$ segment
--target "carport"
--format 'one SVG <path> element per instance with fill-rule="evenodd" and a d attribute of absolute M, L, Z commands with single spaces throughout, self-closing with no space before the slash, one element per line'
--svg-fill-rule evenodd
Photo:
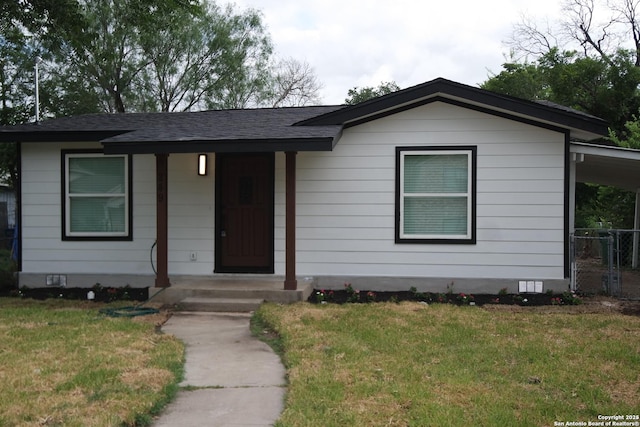
<path fill-rule="evenodd" d="M 636 196 L 634 222 L 634 230 L 640 229 L 640 150 L 611 146 L 596 145 L 587 143 L 572 142 L 570 146 L 571 159 L 570 180 L 570 230 L 574 232 L 575 206 L 575 186 L 576 182 L 597 184 L 611 186 L 622 189 L 635 192 Z M 633 250 L 634 268 L 637 268 L 638 240 L 638 235 L 634 239 Z"/>
<path fill-rule="evenodd" d="M 607 253 L 612 257 L 602 264 L 609 264 L 607 282 L 609 286 L 615 286 L 619 293 L 622 280 L 619 261 L 615 262 L 612 256 L 614 251 L 613 242 L 619 243 L 621 235 L 632 237 L 630 267 L 635 271 L 638 267 L 638 261 L 640 241 L 640 190 L 640 150 L 611 146 L 572 142 L 570 146 L 570 181 L 569 210 L 570 232 L 573 236 L 575 232 L 575 186 L 577 182 L 604 185 L 635 192 L 635 209 L 633 230 L 610 230 L 608 244 L 610 248 Z M 576 265 L 572 265 L 572 289 L 576 288 Z M 572 263 L 577 265 L 578 261 L 573 253 L 572 258 Z"/>

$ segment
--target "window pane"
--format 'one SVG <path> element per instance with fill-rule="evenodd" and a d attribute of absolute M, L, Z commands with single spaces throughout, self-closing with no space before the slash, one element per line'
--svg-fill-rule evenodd
<path fill-rule="evenodd" d="M 467 197 L 404 197 L 404 221 L 403 223 L 405 235 L 467 235 Z"/>
<path fill-rule="evenodd" d="M 71 220 L 70 222 L 71 232 L 125 232 L 125 197 L 72 197 L 70 200 L 70 208 Z"/>
<path fill-rule="evenodd" d="M 441 155 L 404 155 L 404 193 L 466 193 L 468 190 L 468 156 L 465 154 L 461 155 L 455 154 Z"/>
<path fill-rule="evenodd" d="M 125 194 L 125 159 L 122 157 L 73 157 L 69 159 L 69 190 L 70 194 L 85 194 L 89 193 L 98 194 L 104 193 L 121 194 Z"/>

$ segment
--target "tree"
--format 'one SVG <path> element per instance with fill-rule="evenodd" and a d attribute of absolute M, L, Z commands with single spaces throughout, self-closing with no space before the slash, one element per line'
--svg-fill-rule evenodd
<path fill-rule="evenodd" d="M 503 65 L 503 71 L 493 76 L 480 86 L 484 89 L 532 100 L 547 100 L 591 114 L 605 119 L 614 131 L 624 133 L 624 125 L 640 106 L 640 93 L 637 89 L 640 84 L 640 68 L 635 66 L 632 52 L 620 50 L 607 59 L 584 57 L 575 52 L 562 52 L 555 48 L 542 56 L 534 63 L 508 63 Z"/>
<path fill-rule="evenodd" d="M 632 119 L 626 122 L 624 126 L 625 128 L 624 136 L 622 138 L 620 134 L 612 130 L 611 129 L 609 139 L 614 142 L 618 146 L 627 148 L 640 149 L 640 118 L 635 114 Z"/>
<path fill-rule="evenodd" d="M 0 125 L 13 125 L 27 122 L 34 116 L 33 87 L 33 80 L 34 56 L 26 38 L 16 27 L 8 30 L 0 35 Z M 17 189 L 18 175 L 18 167 L 17 146 L 14 142 L 0 145 L 0 176 L 3 182 L 13 189 Z"/>
<path fill-rule="evenodd" d="M 634 66 L 640 66 L 640 36 L 639 5 L 637 0 L 562 0 L 562 18 L 556 22 L 539 22 L 526 15 L 516 24 L 511 38 L 507 43 L 515 54 L 528 58 L 539 58 L 554 49 L 580 52 L 580 56 L 600 59 L 611 63 L 612 57 L 622 48 L 632 53 Z"/>
<path fill-rule="evenodd" d="M 34 58 L 27 43 L 27 38 L 16 34 L 6 33 L 0 36 L 0 124 L 7 125 L 23 123 L 29 120 L 33 112 L 33 104 L 27 100 L 32 98 Z"/>
<path fill-rule="evenodd" d="M 318 104 L 320 100 L 319 93 L 321 86 L 316 77 L 311 66 L 305 61 L 302 62 L 290 57 L 280 61 L 277 65 L 271 85 L 271 97 L 270 102 L 272 107 L 289 106 L 301 106 L 313 104 Z"/>
<path fill-rule="evenodd" d="M 573 108 L 605 119 L 610 125 L 612 140 L 620 145 L 632 146 L 635 140 L 640 141 L 640 133 L 635 136 L 640 124 L 630 119 L 640 106 L 640 94 L 638 90 L 640 83 L 640 68 L 635 66 L 635 60 L 632 52 L 620 51 L 606 59 L 586 57 L 576 52 L 561 52 L 555 48 L 533 63 L 511 63 L 503 65 L 503 71 L 484 82 L 481 88 L 531 100 L 546 100 Z M 613 227 L 628 228 L 633 227 L 633 194 L 626 191 L 595 185 L 579 184 L 576 189 L 576 227 L 591 227 L 600 222 L 610 223 Z"/>
<path fill-rule="evenodd" d="M 303 105 L 317 101 L 320 86 L 309 64 L 289 59 L 273 64 L 271 40 L 259 12 L 251 9 L 237 13 L 232 6 L 218 7 L 215 3 L 202 0 L 58 0 L 53 6 L 50 0 L 21 0 L 0 12 L 0 29 L 14 28 L 16 23 L 20 24 L 18 34 L 38 34 L 39 45 L 32 55 L 46 58 L 41 68 L 48 74 L 42 80 L 42 104 L 49 116 L 68 115 L 99 111 L 112 112 L 139 111 L 183 111 L 219 108 L 242 108 L 260 106 Z"/>
<path fill-rule="evenodd" d="M 254 10 L 248 10 L 242 14 L 231 15 L 232 10 L 229 6 L 228 11 L 229 20 L 227 25 L 230 30 L 230 39 L 227 68 L 221 76 L 221 82 L 205 101 L 206 108 L 243 108 L 263 105 L 262 103 L 267 96 L 268 81 L 270 77 L 269 70 L 269 62 L 272 52 L 272 47 L 270 38 L 262 22 L 261 14 Z"/>
<path fill-rule="evenodd" d="M 153 111 L 184 111 L 218 108 L 240 108 L 262 106 L 305 105 L 318 99 L 319 85 L 310 65 L 290 59 L 273 66 L 271 40 L 259 12 L 251 9 L 238 13 L 232 6 L 218 7 L 215 3 L 202 0 L 50 0 L 18 0 L 9 2 L 0 9 L 0 124 L 22 123 L 33 119 L 34 65 L 36 57 L 42 57 L 40 87 L 41 110 L 45 118 L 99 112 Z M 0 153 L 0 173 L 10 169 L 13 177 L 16 163 L 9 165 L 4 159 L 9 158 Z"/>
<path fill-rule="evenodd" d="M 149 31 L 151 27 L 145 21 L 146 17 L 169 11 L 167 7 L 145 8 L 146 2 L 139 2 L 135 0 L 95 0 L 84 3 L 80 10 L 86 27 L 81 29 L 74 26 L 63 27 L 62 34 L 65 42 L 59 52 L 58 65 L 58 76 L 63 79 L 69 76 L 75 76 L 88 82 L 100 96 L 105 112 L 126 112 L 124 97 L 133 92 L 133 83 L 141 71 L 148 65 L 149 61 L 142 53 L 140 42 L 145 30 Z"/>
<path fill-rule="evenodd" d="M 32 102 L 34 90 L 34 67 L 37 58 L 51 59 L 50 51 L 61 45 L 62 41 L 60 28 L 84 28 L 84 22 L 79 11 L 79 5 L 77 0 L 17 0 L 5 2 L 0 10 L 0 93 L 1 101 L 0 124 L 14 124 L 26 122 L 33 118 L 35 110 Z"/>
<path fill-rule="evenodd" d="M 238 13 L 231 6 L 219 7 L 214 3 L 201 3 L 197 0 L 95 0 L 81 9 L 88 28 L 64 34 L 68 40 L 58 62 L 65 64 L 62 58 L 68 58 L 68 65 L 59 67 L 57 75 L 52 77 L 63 88 L 64 83 L 75 79 L 79 85 L 68 85 L 64 98 L 86 98 L 91 87 L 98 91 L 87 99 L 99 99 L 103 110 L 109 112 L 142 111 L 182 111 L 225 108 L 242 108 L 260 106 L 302 105 L 318 99 L 319 84 L 308 64 L 289 59 L 281 62 L 275 67 L 271 66 L 272 45 L 260 13 L 251 9 Z M 80 93 L 74 95 L 72 88 L 77 86 Z"/>
<path fill-rule="evenodd" d="M 391 93 L 400 90 L 400 88 L 394 80 L 390 82 L 382 82 L 376 87 L 365 87 L 361 88 L 355 87 L 348 90 L 348 96 L 345 100 L 345 104 L 352 105 L 377 97 Z"/>
<path fill-rule="evenodd" d="M 640 128 L 634 116 L 639 115 L 640 101 L 640 26 L 638 20 L 638 2 L 633 0 L 572 0 L 564 0 L 562 20 L 553 24 L 541 24 L 525 17 L 515 28 L 511 42 L 512 58 L 524 58 L 524 64 L 516 61 L 503 65 L 503 71 L 483 83 L 483 88 L 535 100 L 549 100 L 603 118 L 610 124 L 611 132 L 610 140 L 619 145 L 639 148 L 640 134 L 636 133 Z M 633 194 L 622 190 L 600 186 L 583 184 L 576 187 L 576 227 L 592 226 L 595 222 L 609 222 L 615 227 L 631 228 L 633 224 Z"/>
<path fill-rule="evenodd" d="M 140 85 L 142 90 L 136 91 L 144 97 L 137 107 L 142 110 L 181 111 L 206 108 L 241 108 L 258 101 L 266 81 L 266 64 L 271 53 L 271 42 L 258 12 L 250 10 L 237 15 L 229 5 L 224 10 L 211 3 L 196 13 L 192 11 L 175 10 L 165 16 L 157 26 L 160 30 L 149 31 L 143 35 L 141 42 L 143 55 L 151 60 L 141 74 Z"/>
<path fill-rule="evenodd" d="M 510 62 L 503 64 L 503 70 L 498 74 L 493 76 L 480 85 L 483 89 L 516 97 L 529 100 L 549 99 L 548 86 L 544 79 L 544 75 L 542 71 L 536 63 L 522 63 Z"/>
<path fill-rule="evenodd" d="M 3 2 L 0 12 L 0 34 L 5 36 L 17 28 L 25 30 L 39 39 L 54 45 L 61 43 L 59 29 L 74 27 L 79 29 L 84 27 L 84 22 L 80 13 L 78 0 L 58 0 L 54 1 L 48 0 L 15 0 Z"/>

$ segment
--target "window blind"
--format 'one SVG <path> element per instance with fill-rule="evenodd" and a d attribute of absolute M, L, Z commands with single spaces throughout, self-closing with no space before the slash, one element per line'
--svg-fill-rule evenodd
<path fill-rule="evenodd" d="M 80 156 L 68 158 L 68 197 L 69 233 L 125 233 L 127 228 L 126 219 L 127 214 L 126 199 L 126 176 L 125 172 L 126 162 L 124 157 L 113 157 Z"/>
<path fill-rule="evenodd" d="M 402 222 L 404 236 L 468 236 L 469 197 L 469 157 L 467 153 L 456 154 L 424 153 L 407 152 L 403 157 L 403 202 L 403 215 Z"/>

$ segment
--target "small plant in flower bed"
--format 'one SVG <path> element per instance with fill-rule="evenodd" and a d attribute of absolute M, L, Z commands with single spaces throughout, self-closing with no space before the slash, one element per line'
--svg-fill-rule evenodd
<path fill-rule="evenodd" d="M 475 304 L 475 298 L 473 295 L 461 293 L 459 294 L 458 294 L 456 298 L 458 302 L 462 304 L 462 305 Z"/>
<path fill-rule="evenodd" d="M 361 291 L 355 288 L 349 283 L 345 283 L 343 290 L 326 290 L 322 289 L 313 291 L 309 299 L 310 302 L 323 304 L 328 303 L 361 303 L 374 302 L 378 300 L 378 293 L 373 291 Z M 392 300 L 392 294 L 397 297 L 397 293 L 387 293 L 390 294 L 384 301 Z M 403 300 L 407 298 L 402 298 Z"/>
<path fill-rule="evenodd" d="M 352 287 L 351 283 L 345 283 L 344 288 L 345 286 L 345 291 L 347 295 L 347 302 L 355 303 L 356 302 L 360 302 L 360 291 Z"/>
<path fill-rule="evenodd" d="M 102 302 L 125 301 L 129 300 L 136 301 L 144 301 L 148 299 L 148 288 L 133 288 L 129 286 L 121 287 L 103 287 L 98 283 L 90 288 L 77 288 L 55 287 L 36 288 L 22 287 L 19 289 L 16 296 L 38 300 L 53 299 L 87 300 L 90 292 L 92 292 L 92 300 Z"/>
<path fill-rule="evenodd" d="M 571 292 L 564 292 L 561 297 L 562 301 L 562 304 L 567 305 L 577 305 L 582 304 L 582 301 L 575 293 Z"/>
<path fill-rule="evenodd" d="M 351 283 L 345 283 L 343 290 L 314 290 L 308 301 L 314 303 L 336 303 L 340 304 L 347 303 L 359 303 L 415 301 L 429 303 L 436 303 L 460 305 L 479 305 L 491 304 L 528 306 L 551 305 L 574 305 L 581 304 L 582 300 L 574 293 L 570 292 L 555 294 L 553 292 L 524 294 L 509 294 L 505 288 L 496 294 L 471 294 L 459 292 L 452 292 L 452 286 L 448 286 L 445 292 L 438 293 L 418 291 L 414 286 L 407 291 L 394 291 L 390 292 L 382 291 L 365 291 L 354 288 Z"/>
<path fill-rule="evenodd" d="M 333 297 L 334 291 L 332 290 L 327 291 L 323 290 L 316 290 L 318 291 L 314 291 L 312 298 L 314 298 L 315 302 L 325 304 L 323 303 L 331 302 L 333 301 Z"/>

